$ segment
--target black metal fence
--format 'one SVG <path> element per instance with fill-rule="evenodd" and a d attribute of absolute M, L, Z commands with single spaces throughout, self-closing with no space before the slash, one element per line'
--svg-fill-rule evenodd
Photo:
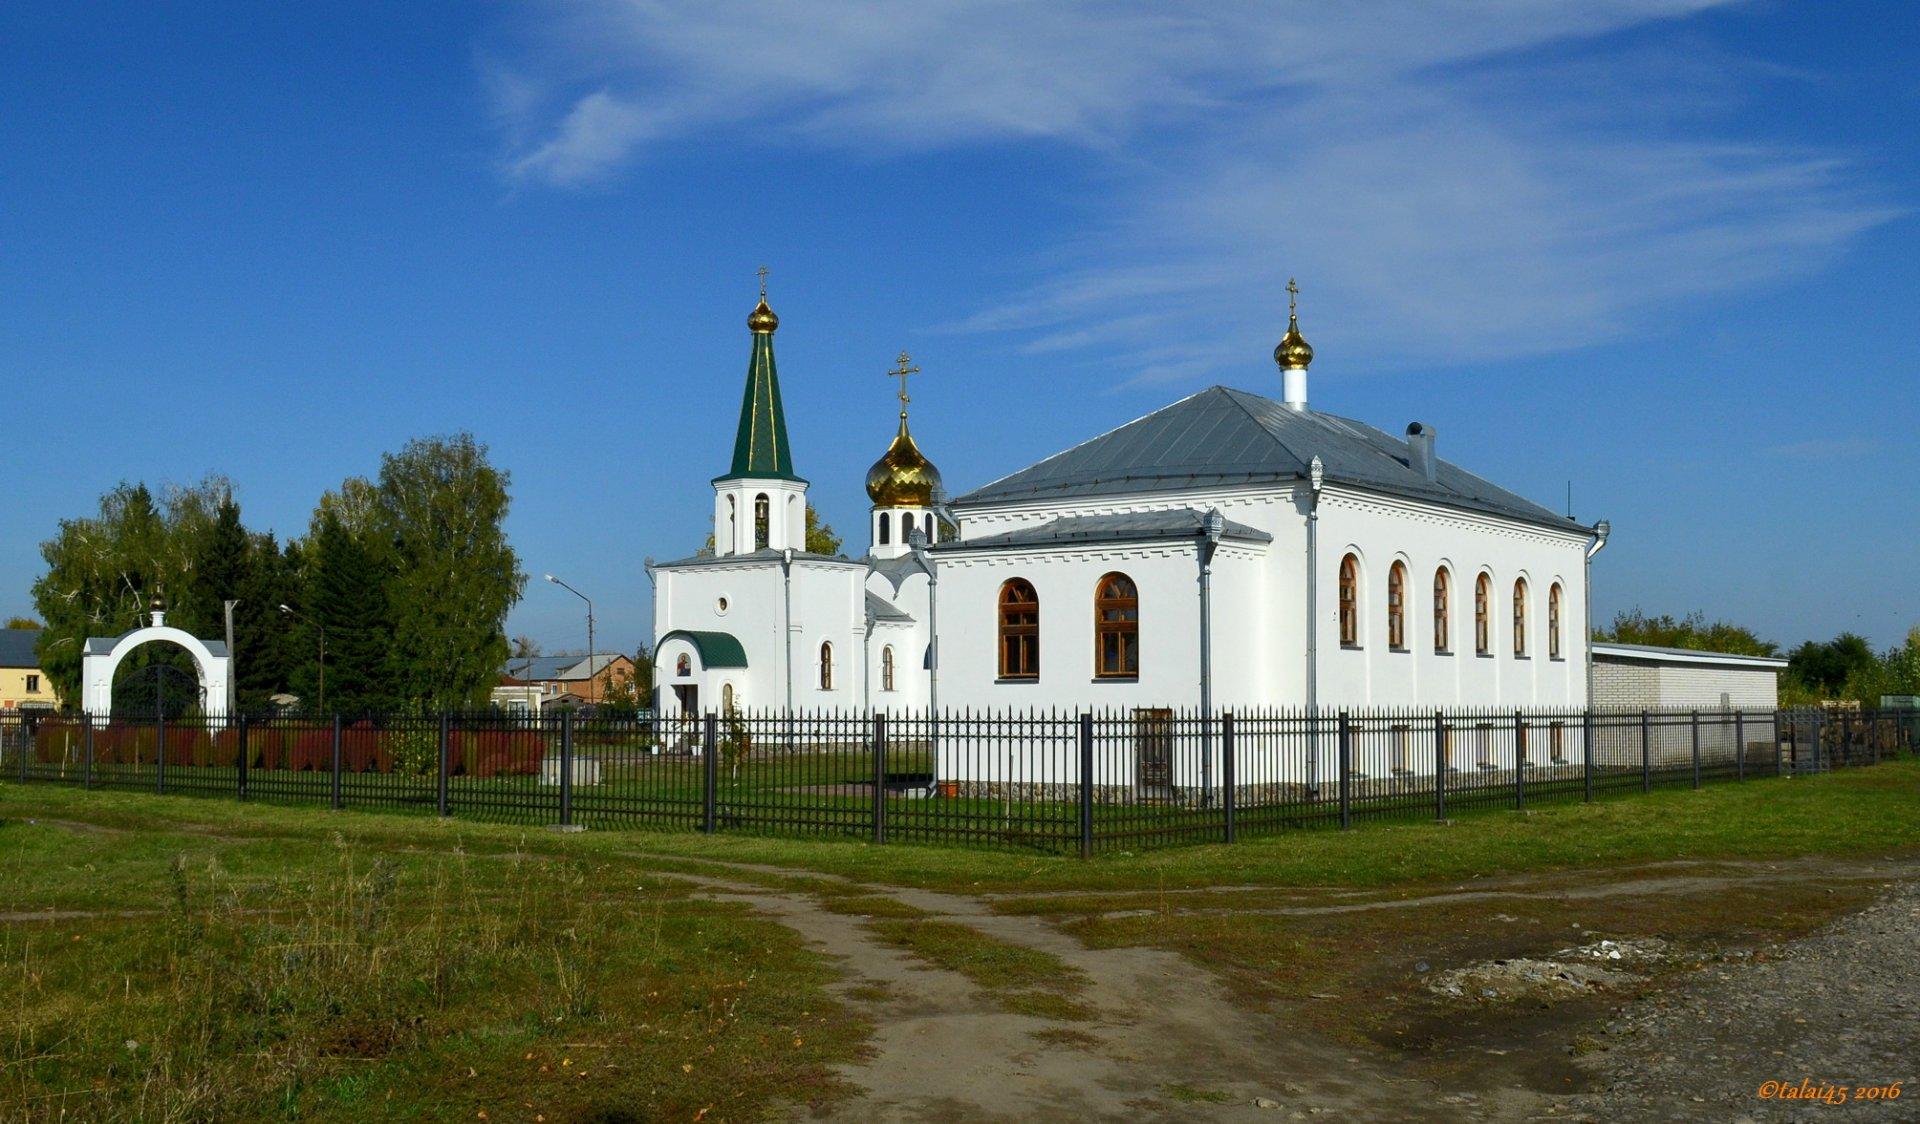
<path fill-rule="evenodd" d="M 1097 713 L 943 714 L 757 713 L 656 720 L 476 715 L 132 720 L 0 715 L 0 777 L 6 780 L 556 825 L 850 837 L 1079 852 L 1233 840 L 1295 828 L 1450 816 L 1468 809 L 1516 809 L 1623 793 L 1857 766 L 1917 752 L 1920 716 L 1911 711 L 1374 711 L 1328 714 L 1237 712 L 1206 716 L 1166 708 Z"/>

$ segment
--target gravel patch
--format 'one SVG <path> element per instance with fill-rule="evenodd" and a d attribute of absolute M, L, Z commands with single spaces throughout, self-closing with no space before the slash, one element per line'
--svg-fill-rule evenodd
<path fill-rule="evenodd" d="M 1873 906 L 1841 920 L 1817 935 L 1773 949 L 1722 953 L 1682 986 L 1620 1008 L 1580 1058 L 1602 1085 L 1601 1091 L 1569 1098 L 1563 1104 L 1575 1117 L 1598 1121 L 1792 1121 L 1855 1118 L 1920 1121 L 1920 882 L 1903 881 Z"/>

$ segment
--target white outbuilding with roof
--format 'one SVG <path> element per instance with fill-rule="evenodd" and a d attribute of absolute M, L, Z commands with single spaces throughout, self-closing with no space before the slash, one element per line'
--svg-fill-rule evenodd
<path fill-rule="evenodd" d="M 1311 353 L 1294 314 L 1274 358 L 1281 371 L 1279 399 L 1216 385 L 947 502 L 933 468 L 907 430 L 906 357 L 901 356 L 901 417 L 893 443 L 869 475 L 869 543 L 863 557 L 825 556 L 805 551 L 806 481 L 795 475 L 773 362 L 774 317 L 763 295 L 748 324 L 755 338 L 731 470 L 715 480 L 714 551 L 652 567 L 660 710 L 668 714 L 739 708 L 943 709 L 1450 708 L 1584 707 L 1589 701 L 1588 565 L 1606 534 L 1512 493 L 1438 456 L 1433 427 L 1414 423 L 1400 436 L 1310 407 L 1306 390 Z"/>

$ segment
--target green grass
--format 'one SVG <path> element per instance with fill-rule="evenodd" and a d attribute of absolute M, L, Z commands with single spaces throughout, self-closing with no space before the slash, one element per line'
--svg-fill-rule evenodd
<path fill-rule="evenodd" d="M 1508 811 L 1467 812 L 1449 826 L 1426 821 L 1364 824 L 1349 832 L 1321 829 L 1287 831 L 1224 845 L 1101 854 L 1090 862 L 1067 856 L 901 844 L 881 847 L 835 835 L 798 839 L 675 831 L 600 831 L 564 838 L 514 827 L 365 812 L 344 816 L 366 837 L 436 844 L 455 831 L 477 838 L 526 839 L 528 848 L 558 855 L 650 854 L 663 864 L 707 860 L 764 864 L 876 882 L 971 891 L 1097 889 L 1117 892 L 1246 884 L 1377 886 L 1538 870 L 1687 858 L 1783 857 L 1806 854 L 1882 852 L 1920 844 L 1920 762 L 1908 760 L 1814 776 L 1623 794 L 1591 804 L 1559 803 L 1523 815 Z M 142 825 L 156 815 L 257 833 L 306 832 L 319 811 L 238 804 L 227 800 L 173 801 L 122 793 L 85 792 L 49 785 L 3 785 L 0 804 L 109 822 L 117 815 Z"/>
<path fill-rule="evenodd" d="M 1081 1021 L 1094 1017 L 1092 1011 L 1072 999 L 1087 985 L 1083 974 L 1052 954 L 995 939 L 965 924 L 938 920 L 881 920 L 868 921 L 867 928 L 883 941 L 903 949 L 931 965 L 960 973 L 994 998 L 1002 1007 L 1015 1013 L 1057 1021 Z"/>
<path fill-rule="evenodd" d="M 834 971 L 787 930 L 736 905 L 699 901 L 630 860 L 534 853 L 503 831 L 469 833 L 447 825 L 427 849 L 379 832 L 379 818 L 254 809 L 275 831 L 249 835 L 246 821 L 195 822 L 225 804 L 99 794 L 72 811 L 106 810 L 125 832 L 43 822 L 9 788 L 0 807 L 0 909 L 15 916 L 0 927 L 0 1118 L 12 1120 L 387 1119 L 568 1119 L 755 1118 L 788 1103 L 839 1096 L 830 1066 L 854 1058 L 866 1029 L 826 994 Z M 49 909 L 84 914 L 40 920 L 19 917 Z M 141 805 L 177 816 L 140 816 Z"/>

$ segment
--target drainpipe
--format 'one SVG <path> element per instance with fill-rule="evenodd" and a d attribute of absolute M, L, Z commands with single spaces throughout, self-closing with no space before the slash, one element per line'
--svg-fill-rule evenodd
<path fill-rule="evenodd" d="M 1586 670 L 1587 708 L 1592 709 L 1593 667 L 1591 648 L 1592 641 L 1591 612 L 1591 561 L 1607 544 L 1611 529 L 1609 521 L 1603 519 L 1596 523 L 1592 532 L 1593 538 L 1586 551 L 1584 559 L 1583 586 L 1585 609 L 1583 648 L 1585 655 Z"/>
<path fill-rule="evenodd" d="M 791 548 L 782 550 L 781 565 L 783 580 L 783 620 L 785 675 L 785 707 L 790 717 L 793 710 L 793 676 L 791 614 L 791 567 L 793 552 Z"/>
<path fill-rule="evenodd" d="M 1225 521 L 1216 508 L 1208 511 L 1203 520 L 1197 545 L 1200 630 L 1200 683 L 1202 798 L 1204 804 L 1211 804 L 1212 755 L 1213 745 L 1211 726 L 1213 715 L 1211 649 L 1211 564 L 1223 534 Z"/>
<path fill-rule="evenodd" d="M 933 784 L 937 784 L 942 775 L 941 766 L 940 714 L 938 700 L 939 636 L 937 612 L 938 596 L 937 570 L 928 551 L 930 544 L 926 536 L 917 530 L 908 533 L 907 542 L 916 563 L 929 579 L 928 644 L 927 652 L 929 693 L 929 738 L 933 777 Z M 958 524 L 947 502 L 946 492 L 936 489 L 931 498 L 937 528 L 943 523 L 957 528 Z"/>
<path fill-rule="evenodd" d="M 1318 508 L 1324 484 L 1324 464 L 1316 454 L 1309 466 L 1310 501 L 1307 534 L 1307 643 L 1306 648 L 1307 708 L 1310 728 L 1307 784 L 1309 792 L 1317 794 L 1319 782 L 1319 757 L 1317 673 L 1318 660 L 1317 645 L 1319 614 L 1317 599 L 1317 538 Z"/>
<path fill-rule="evenodd" d="M 650 624 L 652 631 L 650 638 L 650 657 L 657 656 L 657 646 L 660 633 L 657 627 L 658 621 L 658 592 L 654 557 L 646 556 L 643 561 L 643 569 L 649 581 L 650 591 Z M 659 668 L 656 661 L 648 700 L 649 705 L 657 718 L 661 710 L 659 693 L 662 689 L 660 682 Z"/>

